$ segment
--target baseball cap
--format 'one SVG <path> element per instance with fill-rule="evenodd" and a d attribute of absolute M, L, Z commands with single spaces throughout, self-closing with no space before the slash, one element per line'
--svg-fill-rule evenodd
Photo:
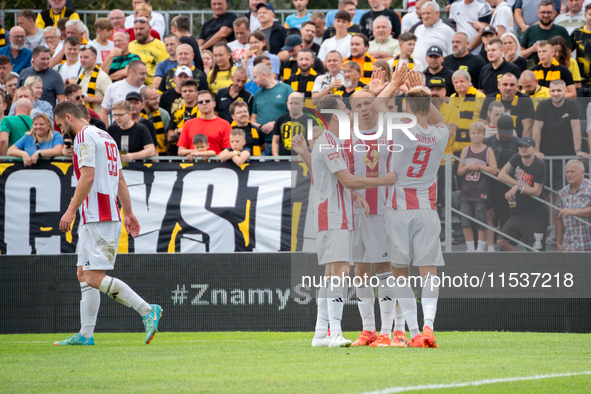
<path fill-rule="evenodd" d="M 519 141 L 518 146 L 520 146 L 535 147 L 536 145 L 535 140 L 531 137 L 524 137 Z"/>
<path fill-rule="evenodd" d="M 497 31 L 495 27 L 491 25 L 486 25 L 488 26 L 485 26 L 481 34 L 481 35 L 492 34 L 496 35 L 497 33 Z"/>
<path fill-rule="evenodd" d="M 175 76 L 178 76 L 182 74 L 186 74 L 188 76 L 192 76 L 193 74 L 191 70 L 188 66 L 178 66 L 175 72 Z"/>
<path fill-rule="evenodd" d="M 141 97 L 140 93 L 133 91 L 131 92 L 129 92 L 126 96 L 126 100 L 130 100 L 134 99 L 137 100 L 142 101 L 142 97 Z"/>
<path fill-rule="evenodd" d="M 292 50 L 294 46 L 301 45 L 303 42 L 301 38 L 301 37 L 296 34 L 295 34 L 288 36 L 285 40 L 285 44 L 281 50 L 285 50 L 287 51 Z"/>
<path fill-rule="evenodd" d="M 445 89 L 445 80 L 444 78 L 436 77 L 431 77 L 427 83 L 427 87 L 429 88 L 434 87 L 444 87 Z"/>
<path fill-rule="evenodd" d="M 441 56 L 439 57 L 443 56 L 443 52 L 442 49 L 437 46 L 430 46 L 426 53 L 426 56 L 434 55 Z"/>
<path fill-rule="evenodd" d="M 510 116 L 506 115 L 502 115 L 498 120 L 497 125 L 498 130 L 498 134 L 501 135 L 507 134 L 512 135 L 514 130 L 514 122 L 512 118 Z"/>
<path fill-rule="evenodd" d="M 275 11 L 273 7 L 270 3 L 259 3 L 256 8 L 258 10 L 262 7 L 264 7 L 270 10 L 274 13 L 275 13 Z"/>

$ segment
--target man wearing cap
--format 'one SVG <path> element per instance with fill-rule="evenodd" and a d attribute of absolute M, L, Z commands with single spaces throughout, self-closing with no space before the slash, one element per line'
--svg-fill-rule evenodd
<path fill-rule="evenodd" d="M 511 202 L 516 203 L 507 222 L 502 226 L 501 232 L 521 241 L 537 250 L 544 251 L 548 217 L 548 210 L 546 205 L 542 202 L 528 196 L 534 196 L 544 200 L 545 193 L 543 188 L 546 177 L 546 167 L 543 161 L 534 155 L 534 148 L 537 144 L 532 137 L 523 137 L 518 144 L 519 153 L 510 158 L 498 175 L 499 180 L 508 183 L 512 186 L 505 194 L 505 198 Z M 503 251 L 518 251 L 516 244 L 500 234 L 496 242 Z"/>
<path fill-rule="evenodd" d="M 503 45 L 501 39 L 493 39 L 489 41 L 487 51 L 487 56 L 490 63 L 484 66 L 480 72 L 478 89 L 484 92 L 486 95 L 495 94 L 499 92 L 498 82 L 503 74 L 510 73 L 515 76 L 520 75 L 521 71 L 518 66 L 513 63 L 506 61 L 503 57 Z"/>
<path fill-rule="evenodd" d="M 151 121 L 146 118 L 142 117 L 143 104 L 143 100 L 141 94 L 134 91 L 127 94 L 126 99 L 131 105 L 131 112 L 130 110 L 131 120 L 135 123 L 137 123 L 145 126 L 148 130 L 153 141 L 155 146 L 157 146 L 157 136 L 156 129 L 154 125 Z M 154 155 L 158 155 L 157 149 Z"/>
<path fill-rule="evenodd" d="M 174 78 L 178 72 L 183 73 L 189 72 L 198 85 L 200 90 L 209 90 L 209 85 L 205 73 L 197 68 L 193 63 L 194 55 L 193 48 L 188 44 L 180 44 L 176 50 L 176 58 L 178 63 L 177 67 L 171 69 L 166 72 L 157 88 L 160 92 L 164 92 L 176 87 L 176 84 Z M 183 72 L 178 70 L 182 68 Z"/>
<path fill-rule="evenodd" d="M 124 80 L 113 83 L 107 89 L 103 100 L 101 104 L 101 109 L 100 116 L 105 125 L 109 125 L 109 114 L 114 103 L 125 100 L 128 93 L 134 91 L 139 93 L 144 85 L 147 73 L 147 66 L 140 60 L 134 60 L 128 64 L 128 72 L 127 76 Z"/>
<path fill-rule="evenodd" d="M 443 51 L 437 46 L 432 46 L 427 50 L 426 59 L 428 67 L 423 72 L 427 81 L 429 81 L 433 78 L 437 78 L 442 80 L 446 89 L 445 96 L 450 97 L 455 92 L 452 80 L 453 71 L 443 65 Z"/>
<path fill-rule="evenodd" d="M 268 3 L 259 3 L 257 6 L 257 17 L 261 25 L 259 29 L 266 37 L 270 53 L 276 55 L 278 54 L 284 45 L 287 34 L 287 30 L 279 23 L 275 21 L 275 12 L 273 6 Z"/>
<path fill-rule="evenodd" d="M 134 30 L 136 37 L 135 41 L 130 42 L 129 47 L 130 52 L 138 55 L 142 61 L 147 65 L 147 75 L 145 83 L 150 86 L 152 84 L 152 80 L 155 74 L 155 70 L 158 63 L 168 58 L 165 45 L 161 41 L 156 39 L 150 35 L 151 28 L 148 19 L 144 17 L 137 17 L 134 23 Z"/>
<path fill-rule="evenodd" d="M 371 56 L 377 59 L 383 59 L 388 60 L 396 56 L 400 53 L 400 49 L 398 41 L 392 37 L 392 27 L 390 19 L 385 16 L 378 16 L 373 22 L 373 29 L 374 39 L 370 41 L 368 53 Z"/>
<path fill-rule="evenodd" d="M 493 26 L 489 25 L 484 27 L 481 33 L 481 38 L 483 46 L 479 54 L 485 64 L 490 63 L 487 56 L 488 44 L 492 38 L 498 38 L 496 28 Z"/>
<path fill-rule="evenodd" d="M 301 37 L 297 35 L 290 35 L 285 40 L 285 45 L 281 49 L 281 51 L 288 51 L 290 57 L 282 65 L 281 78 L 282 76 L 283 81 L 288 81 L 291 75 L 298 73 L 299 70 L 297 62 L 297 57 L 299 53 L 303 48 L 303 42 Z M 322 61 L 314 55 L 313 58 L 312 72 L 314 72 L 318 75 L 324 74 L 324 67 Z"/>
<path fill-rule="evenodd" d="M 172 116 L 178 109 L 184 105 L 184 101 L 182 97 L 180 87 L 183 82 L 187 80 L 192 79 L 192 73 L 189 68 L 184 68 L 180 70 L 182 71 L 175 72 L 174 80 L 175 84 L 175 88 L 167 90 L 161 95 L 160 102 L 161 107 L 165 109 Z"/>
<path fill-rule="evenodd" d="M 532 100 L 534 105 L 534 109 L 536 109 L 540 101 L 550 98 L 549 88 L 542 86 L 538 85 L 538 80 L 533 72 L 529 70 L 525 70 L 521 75 L 520 80 L 521 85 L 523 89 L 522 93 L 527 94 Z"/>
<path fill-rule="evenodd" d="M 233 32 L 233 23 L 237 16 L 233 13 L 227 11 L 227 0 L 211 0 L 211 7 L 215 17 L 207 21 L 203 25 L 199 36 L 198 43 L 202 50 L 213 48 L 214 45 L 222 40 L 229 42 L 233 41 L 235 38 Z"/>

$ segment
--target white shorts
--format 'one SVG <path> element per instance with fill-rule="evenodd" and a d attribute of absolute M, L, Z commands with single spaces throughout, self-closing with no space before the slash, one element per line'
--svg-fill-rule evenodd
<path fill-rule="evenodd" d="M 350 265 L 353 265 L 353 261 L 351 252 L 352 236 L 353 231 L 349 230 L 327 230 L 316 233 L 318 261 L 319 265 L 326 265 L 335 262 L 349 262 Z"/>
<path fill-rule="evenodd" d="M 408 266 L 412 263 L 415 266 L 443 266 L 444 264 L 439 237 L 441 230 L 441 222 L 436 211 L 423 209 L 417 210 L 395 210 L 391 208 L 386 208 L 385 221 L 385 225 L 387 236 L 387 240 L 390 247 L 392 265 L 397 268 L 403 268 Z"/>
<path fill-rule="evenodd" d="M 96 222 L 90 223 L 80 226 L 77 247 L 78 261 L 77 266 L 82 266 L 84 271 L 89 270 L 113 270 L 122 226 L 122 222 L 115 222 L 109 221 L 107 222 Z"/>
<path fill-rule="evenodd" d="M 386 240 L 386 234 L 384 230 L 384 215 L 370 215 L 367 217 L 363 214 L 355 214 L 354 219 L 355 229 L 353 233 L 352 248 L 353 261 L 357 263 L 378 263 L 390 261 L 389 246 Z"/>

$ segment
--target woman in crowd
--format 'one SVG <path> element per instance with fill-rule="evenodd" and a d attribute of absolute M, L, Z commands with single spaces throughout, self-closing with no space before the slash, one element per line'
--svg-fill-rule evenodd
<path fill-rule="evenodd" d="M 216 43 L 213 48 L 213 52 L 215 64 L 212 70 L 208 75 L 208 81 L 210 89 L 214 94 L 220 89 L 230 86 L 232 83 L 232 75 L 236 67 L 233 66 L 233 56 L 232 51 L 226 43 Z"/>
<path fill-rule="evenodd" d="M 504 33 L 501 38 L 505 54 L 504 57 L 506 61 L 516 64 L 523 73 L 527 68 L 527 61 L 524 57 L 520 55 L 520 44 L 516 36 L 512 33 Z"/>
<path fill-rule="evenodd" d="M 250 33 L 249 40 L 250 49 L 246 49 L 243 59 L 243 65 L 247 70 L 248 79 L 253 81 L 253 75 L 252 71 L 254 66 L 253 62 L 255 57 L 261 55 L 267 56 L 271 61 L 272 66 L 271 70 L 274 77 L 277 78 L 281 67 L 281 62 L 277 56 L 268 52 L 268 44 L 264 34 L 260 30 Z"/>
<path fill-rule="evenodd" d="M 25 167 L 36 164 L 40 157 L 52 157 L 60 155 L 64 144 L 63 139 L 60 133 L 53 131 L 52 122 L 46 114 L 42 113 L 37 113 L 33 118 L 33 127 L 25 135 L 9 148 L 7 154 L 10 156 L 21 157 Z"/>
<path fill-rule="evenodd" d="M 43 83 L 42 79 L 38 76 L 30 76 L 25 79 L 24 86 L 30 88 L 35 99 L 33 104 L 33 108 L 46 114 L 50 119 L 53 123 L 53 109 L 51 105 L 47 102 L 40 99 L 43 93 Z M 13 116 L 15 112 L 13 104 L 10 109 L 9 116 Z"/>
<path fill-rule="evenodd" d="M 202 53 L 202 58 L 204 70 L 203 70 L 206 75 L 208 75 L 213 69 L 215 65 L 215 62 L 213 53 L 209 50 L 203 50 Z"/>
<path fill-rule="evenodd" d="M 379 69 L 383 69 L 385 73 L 384 72 L 383 82 L 389 83 L 391 80 L 392 70 L 387 60 L 379 59 L 374 62 L 373 67 L 373 71 L 375 71 Z"/>
<path fill-rule="evenodd" d="M 564 38 L 560 36 L 556 36 L 550 39 L 550 43 L 553 45 L 554 53 L 553 57 L 559 64 L 569 69 L 572 75 L 575 87 L 578 91 L 581 87 L 581 79 L 580 70 L 577 62 L 571 58 L 572 52 Z"/>

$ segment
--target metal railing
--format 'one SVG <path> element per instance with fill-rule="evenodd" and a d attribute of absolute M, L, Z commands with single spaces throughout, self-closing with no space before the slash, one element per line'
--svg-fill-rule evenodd
<path fill-rule="evenodd" d="M 444 154 L 445 166 L 445 204 L 444 211 L 445 219 L 444 226 L 445 252 L 452 252 L 452 213 L 455 213 L 501 235 L 505 238 L 522 246 L 529 250 L 538 252 L 540 251 L 504 233 L 500 230 L 490 226 L 460 211 L 452 206 L 452 187 L 446 185 L 452 185 L 452 159 L 465 163 L 465 161 L 454 155 Z M 569 160 L 574 159 L 580 160 L 581 158 L 577 156 L 549 156 L 544 159 L 552 161 L 561 160 L 564 168 L 564 164 Z M 551 208 L 550 212 L 556 210 L 560 210 L 560 208 L 545 200 L 534 196 L 528 196 L 531 198 L 542 203 Z M 508 186 L 513 186 L 500 180 L 495 176 L 484 171 L 480 171 L 480 173 Z M 591 223 L 576 216 L 571 217 L 591 228 Z M 550 187 L 544 186 L 545 190 L 555 194 L 560 194 Z M 550 185 L 553 185 L 553 174 L 550 172 Z M 587 176 L 591 179 L 591 171 Z M 550 214 L 551 221 L 554 215 Z M 550 229 L 555 228 L 549 226 Z"/>

